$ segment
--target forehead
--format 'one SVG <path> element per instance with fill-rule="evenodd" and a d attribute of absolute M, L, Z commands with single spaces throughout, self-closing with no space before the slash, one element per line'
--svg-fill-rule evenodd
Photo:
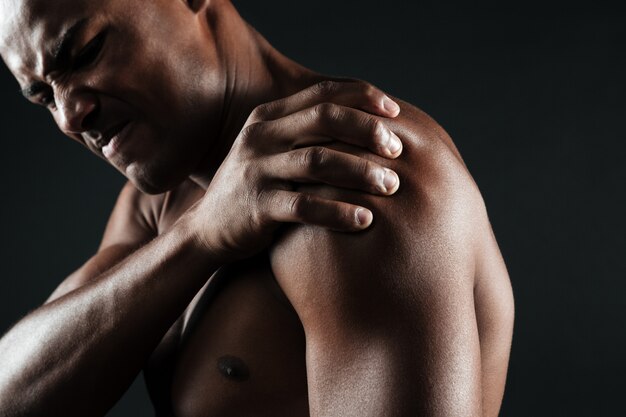
<path fill-rule="evenodd" d="M 60 33 L 79 18 L 94 14 L 96 5 L 103 5 L 104 1 L 74 0 L 0 0 L 0 54 L 9 68 L 19 79 L 21 73 L 40 70 L 46 54 L 50 53 Z"/>

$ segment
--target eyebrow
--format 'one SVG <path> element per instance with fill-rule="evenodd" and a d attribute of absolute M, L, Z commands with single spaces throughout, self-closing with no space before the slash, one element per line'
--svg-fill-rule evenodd
<path fill-rule="evenodd" d="M 82 18 L 77 21 L 66 30 L 54 44 L 54 48 L 52 50 L 51 66 L 47 72 L 53 69 L 59 68 L 62 62 L 68 57 L 71 47 L 80 31 L 85 27 L 88 22 L 89 18 Z M 40 93 L 49 87 L 43 82 L 37 81 L 20 90 L 21 94 L 28 99 Z"/>
<path fill-rule="evenodd" d="M 52 51 L 52 67 L 57 68 L 62 60 L 66 58 L 78 34 L 86 25 L 88 21 L 88 18 L 82 18 L 73 24 L 70 28 L 65 31 L 57 41 L 53 50 Z"/>

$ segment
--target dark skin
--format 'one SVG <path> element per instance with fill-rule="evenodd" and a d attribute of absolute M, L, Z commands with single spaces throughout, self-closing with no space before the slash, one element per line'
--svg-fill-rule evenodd
<path fill-rule="evenodd" d="M 281 55 L 239 17 L 229 0 L 181 1 L 0 0 L 0 53 L 30 100 L 48 107 L 61 130 L 107 161 L 129 179 L 118 200 L 97 253 L 57 288 L 46 304 L 26 316 L 0 340 L 0 410 L 2 415 L 104 415 L 143 368 L 157 416 L 305 416 L 400 416 L 497 415 L 502 397 L 512 335 L 513 301 L 509 280 L 479 192 L 452 141 L 436 123 L 410 104 L 392 100 L 366 82 L 337 81 L 312 72 Z"/>

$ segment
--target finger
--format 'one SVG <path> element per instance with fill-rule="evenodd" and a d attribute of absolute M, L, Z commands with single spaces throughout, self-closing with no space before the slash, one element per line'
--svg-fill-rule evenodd
<path fill-rule="evenodd" d="M 379 89 L 369 83 L 359 80 L 335 79 L 320 82 L 291 96 L 258 106 L 252 113 L 246 122 L 246 126 L 255 122 L 273 120 L 283 117 L 289 114 L 297 112 L 322 102 L 331 102 L 336 104 L 363 110 L 370 113 L 384 117 L 397 117 L 401 110 L 397 103 Z"/>
<path fill-rule="evenodd" d="M 367 159 L 320 146 L 302 148 L 273 156 L 273 161 L 266 165 L 273 171 L 268 174 L 274 177 L 294 182 L 317 183 L 324 183 L 330 185 L 382 195 L 390 195 L 396 193 L 400 182 L 398 176 L 395 172 Z"/>
<path fill-rule="evenodd" d="M 385 158 L 396 158 L 402 153 L 402 143 L 396 134 L 389 129 L 381 119 L 368 113 L 351 108 L 330 103 L 322 103 L 296 113 L 290 114 L 278 120 L 256 123 L 245 128 L 243 132 L 245 138 L 249 138 L 257 143 L 260 137 L 271 138 L 271 141 L 266 141 L 267 145 L 277 145 L 281 147 L 294 148 L 327 143 L 336 140 L 368 149 Z"/>
<path fill-rule="evenodd" d="M 343 202 L 329 200 L 310 194 L 281 190 L 276 190 L 267 195 L 264 211 L 271 220 L 281 222 L 299 223 L 324 227 L 332 230 L 349 232 L 362 230 L 370 226 L 373 220 L 373 213 L 366 208 Z"/>

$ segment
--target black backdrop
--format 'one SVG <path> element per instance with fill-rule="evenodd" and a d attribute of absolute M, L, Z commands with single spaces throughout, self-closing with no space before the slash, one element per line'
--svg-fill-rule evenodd
<path fill-rule="evenodd" d="M 237 4 L 242 14 L 288 56 L 320 72 L 361 77 L 422 108 L 440 122 L 456 141 L 487 202 L 490 217 L 512 279 L 516 301 L 516 321 L 509 375 L 501 416 L 612 416 L 620 414 L 626 347 L 626 259 L 624 136 L 626 54 L 625 14 L 569 8 L 556 12 L 537 7 L 513 10 L 435 6 L 424 2 L 319 0 L 315 2 L 239 0 Z M 57 283 L 94 252 L 109 212 L 124 178 L 57 132 L 46 111 L 33 108 L 17 95 L 17 85 L 3 67 L 0 71 L 1 104 L 0 153 L 2 251 L 0 261 L 0 331 L 5 331 L 16 319 L 42 302 Z M 140 380 L 109 416 L 152 415 Z"/>

